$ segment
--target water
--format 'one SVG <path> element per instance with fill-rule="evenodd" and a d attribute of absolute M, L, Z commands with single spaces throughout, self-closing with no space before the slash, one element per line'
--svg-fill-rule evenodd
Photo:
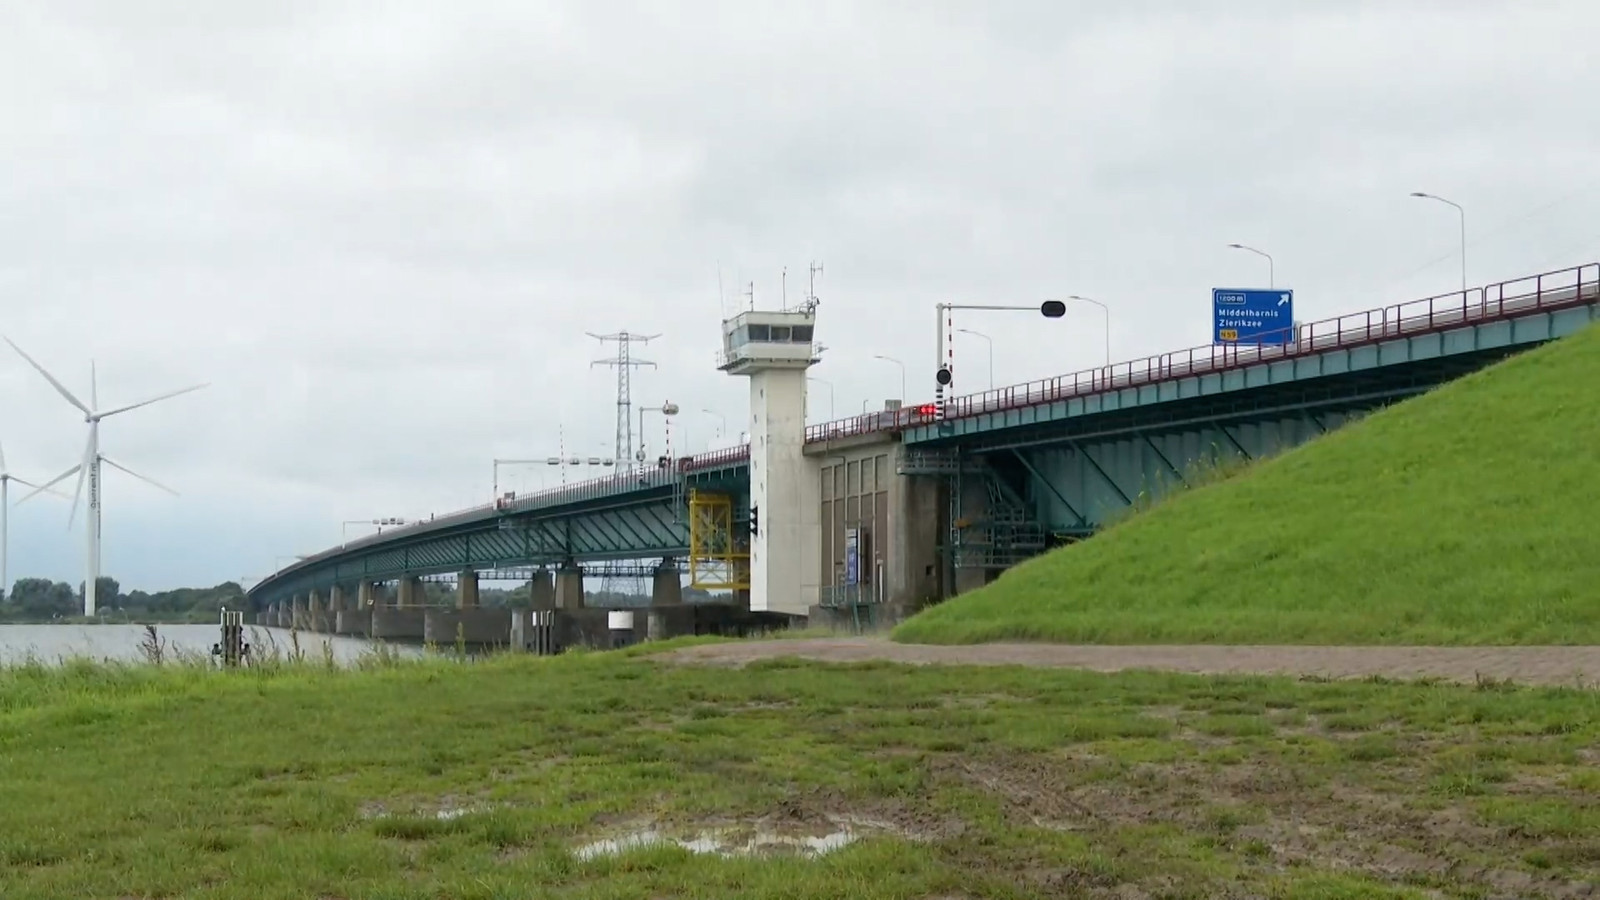
<path fill-rule="evenodd" d="M 102 625 L 0 625 L 0 665 L 25 661 L 31 656 L 41 662 L 52 663 L 76 657 L 142 662 L 145 657 L 139 647 L 147 636 L 143 625 L 106 624 Z M 158 637 L 165 642 L 167 652 L 197 653 L 209 657 L 210 649 L 220 639 L 220 626 L 215 624 L 168 624 L 155 626 Z M 335 660 L 342 663 L 352 662 L 375 644 L 365 639 L 300 631 L 298 635 L 299 646 L 309 659 L 322 660 L 325 646 L 331 646 Z M 246 625 L 245 642 L 265 651 L 273 644 L 284 655 L 290 650 L 289 630 Z M 389 645 L 390 649 L 402 655 L 419 656 L 425 652 L 421 647 L 406 645 Z"/>
<path fill-rule="evenodd" d="M 575 856 L 582 861 L 605 855 L 617 854 L 644 847 L 672 844 L 697 854 L 713 854 L 723 856 L 751 855 L 783 850 L 796 851 L 806 855 L 825 854 L 854 842 L 859 836 L 851 830 L 844 829 L 821 835 L 789 835 L 766 831 L 728 833 L 716 831 L 708 831 L 685 837 L 673 837 L 654 829 L 645 829 L 617 837 L 593 842 L 575 849 Z"/>

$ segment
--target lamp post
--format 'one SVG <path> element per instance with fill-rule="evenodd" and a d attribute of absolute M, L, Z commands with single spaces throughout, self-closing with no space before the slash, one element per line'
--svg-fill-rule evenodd
<path fill-rule="evenodd" d="M 829 421 L 833 421 L 835 417 L 834 410 L 834 389 L 832 383 L 827 380 L 811 376 L 807 376 L 807 380 L 819 383 L 824 385 L 828 388 L 829 398 Z"/>
<path fill-rule="evenodd" d="M 1104 342 L 1105 364 L 1108 368 L 1111 364 L 1110 331 L 1110 320 L 1109 309 L 1106 304 L 1091 298 L 1079 295 L 1070 295 L 1067 299 L 1094 305 L 1101 309 L 1104 321 Z"/>
<path fill-rule="evenodd" d="M 1461 288 L 1464 295 L 1467 289 L 1466 260 L 1466 236 L 1464 208 L 1459 204 L 1445 198 L 1423 192 L 1411 192 L 1410 196 L 1418 198 L 1432 199 L 1450 205 L 1457 210 L 1460 222 L 1461 264 Z"/>
<path fill-rule="evenodd" d="M 993 369 L 993 346 L 992 339 L 986 334 L 971 329 L 961 328 L 957 328 L 957 332 L 973 335 L 982 338 L 986 342 L 988 350 L 988 360 L 989 390 L 993 390 L 994 386 Z"/>
<path fill-rule="evenodd" d="M 953 324 L 947 318 L 950 311 L 958 309 L 967 310 L 1012 311 L 1036 311 L 1046 318 L 1060 318 L 1065 313 L 1065 304 L 1059 300 L 1047 300 L 1036 306 L 973 304 L 958 304 L 946 302 L 936 302 L 936 402 L 940 409 L 939 416 L 943 418 L 943 401 L 946 387 L 952 385 L 953 375 L 948 370 L 945 357 L 946 350 L 945 345 Z"/>
<path fill-rule="evenodd" d="M 678 414 L 680 408 L 675 404 L 668 401 L 659 407 L 648 407 L 641 405 L 639 409 L 640 431 L 640 444 L 637 453 L 637 459 L 642 465 L 646 456 L 646 444 L 644 436 L 645 431 L 644 424 L 644 412 L 657 412 L 663 414 L 664 419 Z"/>
<path fill-rule="evenodd" d="M 905 366 L 900 360 L 880 354 L 874 354 L 873 358 L 889 362 L 899 366 L 901 374 L 901 393 L 900 399 L 903 403 L 906 399 L 905 378 Z"/>
<path fill-rule="evenodd" d="M 701 409 L 702 412 L 719 418 L 719 426 L 717 436 L 721 437 L 725 436 L 726 417 L 719 412 L 709 409 Z"/>
<path fill-rule="evenodd" d="M 1275 287 L 1274 280 L 1273 259 L 1271 255 L 1252 247 L 1238 243 L 1230 243 L 1228 247 L 1247 251 L 1263 257 L 1267 259 L 1269 267 L 1269 288 Z"/>

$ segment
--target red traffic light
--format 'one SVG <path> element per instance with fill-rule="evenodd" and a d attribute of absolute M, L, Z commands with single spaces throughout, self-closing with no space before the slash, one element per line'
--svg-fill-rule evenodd
<path fill-rule="evenodd" d="M 937 405 L 933 403 L 926 403 L 920 405 L 915 408 L 917 414 L 925 416 L 931 416 L 937 414 Z"/>

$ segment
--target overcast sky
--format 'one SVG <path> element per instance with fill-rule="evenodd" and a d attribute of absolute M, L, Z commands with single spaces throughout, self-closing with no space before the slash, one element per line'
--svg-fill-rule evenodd
<path fill-rule="evenodd" d="M 702 449 L 726 417 L 744 416 L 746 382 L 717 372 L 720 273 L 728 303 L 751 281 L 758 307 L 804 294 L 808 263 L 819 262 L 821 365 L 840 418 L 900 393 L 899 370 L 874 353 L 905 361 L 911 402 L 932 397 L 934 302 L 1021 303 L 1080 293 L 1110 304 L 1113 355 L 1127 359 L 1209 342 L 1209 288 L 1265 285 L 1265 260 L 1225 246 L 1240 241 L 1274 254 L 1277 285 L 1295 288 L 1299 318 L 1311 320 L 1456 289 L 1461 275 L 1455 210 L 1406 195 L 1433 191 L 1467 207 L 1469 280 L 1476 285 L 1600 259 L 1594 52 L 1600 3 L 1468 0 L 893 2 L 311 2 L 307 0 L 11 0 L 0 4 L 0 329 L 83 396 L 94 359 L 103 407 L 208 380 L 212 388 L 106 420 L 100 431 L 105 454 L 182 492 L 176 499 L 115 471 L 106 472 L 103 569 L 130 587 L 154 589 L 265 575 L 286 557 L 336 544 L 343 519 L 426 515 L 489 500 L 493 458 L 553 454 L 562 425 L 569 453 L 608 454 L 615 421 L 614 372 L 589 363 L 615 352 L 584 332 L 660 333 L 635 353 L 659 365 L 636 374 L 635 403 L 678 402 L 674 449 Z M 14 474 L 43 480 L 71 466 L 83 452 L 83 419 L 10 349 L 0 345 L 0 437 Z M 1097 365 L 1104 335 L 1099 310 L 1075 304 L 1063 320 L 983 313 L 957 322 L 993 337 L 995 381 L 1018 382 Z M 12 510 L 11 577 L 83 578 L 83 516 L 67 531 L 67 502 L 40 496 Z M 956 359 L 965 391 L 988 387 L 985 343 L 960 334 Z M 507 472 L 506 487 L 532 489 L 555 474 Z M 813 420 L 828 417 L 827 389 L 814 387 Z M 653 452 L 661 443 L 659 415 L 646 420 Z"/>

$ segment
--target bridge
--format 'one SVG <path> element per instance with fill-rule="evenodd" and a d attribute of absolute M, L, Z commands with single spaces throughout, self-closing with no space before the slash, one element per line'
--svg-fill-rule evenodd
<path fill-rule="evenodd" d="M 680 606 L 683 577 L 735 610 L 750 610 L 753 545 L 780 528 L 774 555 L 793 555 L 799 593 L 757 600 L 756 611 L 785 616 L 831 616 L 919 606 L 983 584 L 1011 565 L 1058 544 L 1082 539 L 1129 510 L 1238 464 L 1279 453 L 1369 412 L 1590 324 L 1600 299 L 1600 264 L 1589 264 L 1296 326 L 1283 344 L 1212 344 L 950 399 L 803 427 L 802 460 L 764 462 L 763 488 L 786 465 L 800 477 L 800 498 L 766 497 L 753 518 L 750 445 L 690 456 L 490 503 L 340 544 L 276 571 L 248 593 L 267 624 L 327 619 L 329 629 L 374 634 L 383 585 L 394 583 L 398 611 L 420 605 L 420 580 L 449 574 L 457 583 L 457 607 L 475 608 L 479 578 L 507 578 L 532 584 L 534 609 L 580 611 L 584 568 L 637 560 L 653 560 L 652 634 L 673 629 L 663 610 Z M 786 367 L 801 372 L 814 358 L 807 324 L 806 344 Z M 331 624 L 343 612 L 351 612 L 349 629 Z M 418 615 L 402 628 L 421 631 Z"/>

